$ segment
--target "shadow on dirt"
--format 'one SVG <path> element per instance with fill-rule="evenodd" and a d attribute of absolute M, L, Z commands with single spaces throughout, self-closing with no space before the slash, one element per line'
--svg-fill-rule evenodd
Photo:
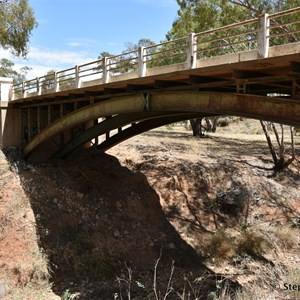
<path fill-rule="evenodd" d="M 19 176 L 30 200 L 36 219 L 36 224 L 40 240 L 40 248 L 45 250 L 49 260 L 53 284 L 53 291 L 60 296 L 76 296 L 79 300 L 106 299 L 119 299 L 121 294 L 126 300 L 126 291 L 130 286 L 132 299 L 144 299 L 153 296 L 153 279 L 154 265 L 162 250 L 162 256 L 157 269 L 157 291 L 165 292 L 169 281 L 171 263 L 175 261 L 175 269 L 172 282 L 172 299 L 176 299 L 175 291 L 182 292 L 187 277 L 193 285 L 196 278 L 202 278 L 199 290 L 200 299 L 207 299 L 207 295 L 217 291 L 216 282 L 223 279 L 210 271 L 202 263 L 202 259 L 189 244 L 184 241 L 167 219 L 161 208 L 159 196 L 150 186 L 145 176 L 139 172 L 133 172 L 122 166 L 116 158 L 94 151 L 80 151 L 65 161 L 57 160 L 31 165 L 19 160 Z"/>

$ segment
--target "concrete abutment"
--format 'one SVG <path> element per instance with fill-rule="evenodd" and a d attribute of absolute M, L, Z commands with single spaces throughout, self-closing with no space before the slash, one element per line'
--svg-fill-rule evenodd
<path fill-rule="evenodd" d="M 0 77 L 0 148 L 15 147 L 21 147 L 22 142 L 22 138 L 20 116 L 20 109 L 16 108 L 10 107 L 9 103 L 11 88 L 13 81 L 14 80 L 10 78 Z"/>

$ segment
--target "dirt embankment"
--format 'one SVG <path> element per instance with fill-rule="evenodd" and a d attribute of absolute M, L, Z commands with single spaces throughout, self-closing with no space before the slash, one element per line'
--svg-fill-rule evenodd
<path fill-rule="evenodd" d="M 47 281 L 47 273 L 42 263 L 36 268 L 19 276 L 15 266 L 25 261 L 31 266 L 36 257 L 47 258 L 52 284 L 47 289 L 66 299 L 120 299 L 120 287 L 125 298 L 131 275 L 130 296 L 135 299 L 155 299 L 155 289 L 163 293 L 167 290 L 173 260 L 175 265 L 169 299 L 180 299 L 177 292 L 182 296 L 185 285 L 187 293 L 197 292 L 204 300 L 217 294 L 226 278 L 235 283 L 250 287 L 260 282 L 266 293 L 281 299 L 283 282 L 270 275 L 275 266 L 284 265 L 288 267 L 300 261 L 299 250 L 299 231 L 300 221 L 299 162 L 294 163 L 285 173 L 273 177 L 268 150 L 263 143 L 220 138 L 209 138 L 197 140 L 182 132 L 162 132 L 157 130 L 124 143 L 110 152 L 113 156 L 102 154 L 94 150 L 78 152 L 65 161 L 56 160 L 37 164 L 29 164 L 19 161 L 13 173 L 5 163 L 0 175 L 3 180 L 1 207 L 2 216 L 8 216 L 8 207 L 15 212 L 8 219 L 1 218 L 1 249 L 0 264 L 2 268 L 0 282 L 8 291 L 13 281 L 24 289 L 30 282 Z M 51 298 L 34 298 L 36 293 L 28 290 L 28 299 L 47 299 Z M 155 273 L 154 265 L 161 252 L 163 254 Z M 24 209 L 14 207 L 23 198 Z M 6 171 L 14 179 L 5 182 Z M 153 289 L 155 275 L 157 275 L 157 286 Z M 275 284 L 281 288 L 274 289 Z"/>

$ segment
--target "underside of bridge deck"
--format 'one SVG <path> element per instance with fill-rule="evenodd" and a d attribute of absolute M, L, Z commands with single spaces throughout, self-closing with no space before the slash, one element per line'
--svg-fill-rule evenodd
<path fill-rule="evenodd" d="M 107 140 L 98 146 L 105 150 L 122 141 L 132 136 L 153 128 L 170 123 L 193 118 L 211 115 L 227 115 L 242 116 L 251 118 L 268 120 L 290 125 L 300 126 L 300 101 L 273 97 L 244 94 L 230 93 L 206 92 L 185 92 L 174 92 L 138 94 L 113 98 L 89 105 L 81 108 L 62 116 L 35 135 L 26 145 L 23 150 L 24 155 L 27 157 L 42 144 L 60 135 L 64 134 L 64 140 L 59 142 L 57 151 L 55 157 L 63 157 L 76 148 L 80 146 L 102 134 L 107 134 Z M 81 130 L 75 134 L 65 134 L 69 131 L 81 125 Z M 117 135 L 110 137 L 107 133 L 115 129 L 119 129 Z M 121 128 L 132 123 L 135 125 L 122 131 Z M 98 122 L 99 118 L 106 118 L 100 123 Z"/>

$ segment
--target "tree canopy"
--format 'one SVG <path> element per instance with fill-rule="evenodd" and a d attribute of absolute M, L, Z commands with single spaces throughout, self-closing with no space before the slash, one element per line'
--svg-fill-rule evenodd
<path fill-rule="evenodd" d="M 4 77 L 13 78 L 15 83 L 18 83 L 24 81 L 28 72 L 31 69 L 28 67 L 22 67 L 19 73 L 13 69 L 14 65 L 14 63 L 7 59 L 3 58 L 1 59 L 0 60 L 0 77 Z"/>
<path fill-rule="evenodd" d="M 257 17 L 263 13 L 271 13 L 299 6 L 298 0 L 217 0 L 177 0 L 179 7 L 177 19 L 174 22 L 171 29 L 167 34 L 167 39 L 172 39 L 184 36 L 191 32 L 202 32 L 206 30 L 219 27 Z"/>
<path fill-rule="evenodd" d="M 2 0 L 0 3 L 0 44 L 2 48 L 11 50 L 12 53 L 17 56 L 26 56 L 28 50 L 28 46 L 29 38 L 33 29 L 37 24 L 34 14 L 33 9 L 29 5 L 27 0 Z"/>

